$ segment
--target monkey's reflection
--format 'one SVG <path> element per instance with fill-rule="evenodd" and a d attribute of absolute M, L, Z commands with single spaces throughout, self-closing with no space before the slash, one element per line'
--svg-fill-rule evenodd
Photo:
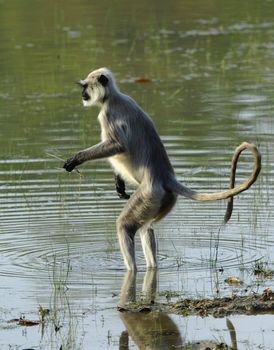
<path fill-rule="evenodd" d="M 140 349 L 159 350 L 180 348 L 182 345 L 182 341 L 178 327 L 168 315 L 160 312 L 121 312 L 120 316 L 127 329 L 127 332 L 123 332 L 120 338 L 120 350 L 129 350 L 128 343 L 128 334 L 138 347 Z M 126 308 L 129 303 L 136 301 L 136 272 L 128 271 L 125 275 L 121 292 L 119 306 L 122 308 Z M 146 303 L 149 304 L 153 303 L 155 296 L 157 282 L 156 269 L 151 269 L 146 272 L 143 283 L 142 291 L 142 295 Z"/>
<path fill-rule="evenodd" d="M 120 312 L 120 316 L 127 330 L 120 335 L 119 350 L 129 350 L 129 335 L 140 350 L 163 350 L 178 349 L 182 350 L 186 349 L 190 350 L 213 350 L 218 349 L 233 350 L 237 350 L 236 332 L 231 321 L 227 320 L 227 324 L 230 334 L 232 346 L 230 348 L 227 344 L 208 341 L 203 341 L 186 344 L 181 337 L 179 329 L 171 318 L 166 313 L 155 311 L 146 312 L 145 308 L 142 312 L 132 312 L 128 311 Z M 136 302 L 136 272 L 129 271 L 125 274 L 121 292 L 119 304 L 120 309 L 127 310 L 130 303 Z M 143 283 L 142 290 L 142 299 L 146 305 L 154 303 L 157 283 L 157 273 L 155 269 L 151 269 L 146 272 Z"/>

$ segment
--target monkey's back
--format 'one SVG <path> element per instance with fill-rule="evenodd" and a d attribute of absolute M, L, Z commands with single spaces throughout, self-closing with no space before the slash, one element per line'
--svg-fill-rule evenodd
<path fill-rule="evenodd" d="M 126 152 L 109 159 L 116 172 L 120 174 L 125 180 L 135 184 L 139 184 L 145 180 L 152 182 L 166 182 L 174 177 L 174 172 L 162 142 L 151 119 L 134 100 L 130 97 L 120 93 L 110 100 L 105 111 L 105 116 L 107 119 L 108 130 L 104 130 L 106 137 L 113 138 L 121 144 L 125 148 Z"/>

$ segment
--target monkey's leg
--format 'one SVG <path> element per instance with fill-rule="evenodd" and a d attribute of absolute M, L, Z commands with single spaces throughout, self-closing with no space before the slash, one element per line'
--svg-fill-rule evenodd
<path fill-rule="evenodd" d="M 156 247 L 156 243 L 154 231 L 152 228 L 148 227 L 142 227 L 140 230 L 140 234 L 142 246 L 144 254 L 146 261 L 147 268 L 156 268 L 157 266 Z"/>
<path fill-rule="evenodd" d="M 136 265 L 135 256 L 135 245 L 134 240 L 135 234 L 139 227 L 135 224 L 129 223 L 128 224 L 126 218 L 121 218 L 119 217 L 117 221 L 117 230 L 120 248 L 124 261 L 127 270 L 137 271 Z"/>
<path fill-rule="evenodd" d="M 115 175 L 115 181 L 116 191 L 119 197 L 119 198 L 124 199 L 128 199 L 131 197 L 125 191 L 125 183 L 122 178 L 118 175 Z"/>
<path fill-rule="evenodd" d="M 145 274 L 142 287 L 142 298 L 144 298 L 145 303 L 152 304 L 155 300 L 157 284 L 157 270 L 155 269 L 148 269 Z"/>
<path fill-rule="evenodd" d="M 155 236 L 154 231 L 149 225 L 141 227 L 140 231 L 141 241 L 144 254 L 146 260 L 146 264 L 148 269 L 155 268 L 157 267 L 157 253 Z M 177 199 L 177 195 L 169 191 L 165 190 L 160 196 L 156 194 L 156 196 L 158 203 L 158 210 L 156 215 L 154 216 L 153 221 L 157 221 L 164 217 L 164 216 L 168 214 L 173 207 Z"/>
<path fill-rule="evenodd" d="M 124 308 L 128 307 L 129 304 L 135 302 L 136 300 L 136 271 L 127 271 L 124 276 L 124 278 L 120 294 L 119 305 L 119 307 Z"/>
<path fill-rule="evenodd" d="M 125 264 L 128 270 L 136 270 L 135 253 L 134 240 L 135 234 L 139 228 L 152 221 L 159 211 L 161 204 L 161 200 L 163 197 L 163 191 L 159 193 L 155 191 L 147 192 L 149 191 L 143 191 L 139 188 L 131 197 L 117 220 L 117 230 L 121 252 L 123 256 Z M 153 235 L 150 234 L 150 245 L 147 245 L 147 250 L 151 249 L 155 249 L 155 244 L 153 244 Z M 147 256 L 155 258 L 155 252 L 146 253 Z"/>

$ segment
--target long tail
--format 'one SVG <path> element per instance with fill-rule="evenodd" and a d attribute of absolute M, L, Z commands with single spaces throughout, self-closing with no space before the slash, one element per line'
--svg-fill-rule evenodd
<path fill-rule="evenodd" d="M 260 172 L 261 168 L 261 156 L 258 150 L 255 145 L 245 142 L 244 142 L 238 146 L 235 151 L 232 160 L 230 180 L 230 189 L 221 192 L 209 193 L 200 193 L 187 187 L 183 185 L 178 182 L 172 184 L 172 190 L 177 193 L 191 199 L 201 201 L 212 201 L 225 199 L 230 198 L 228 203 L 226 212 L 224 220 L 225 224 L 230 218 L 232 213 L 233 207 L 233 197 L 246 190 L 255 182 Z M 235 180 L 237 164 L 240 155 L 244 149 L 249 149 L 252 153 L 254 161 L 252 173 L 250 177 L 243 183 L 235 188 Z"/>

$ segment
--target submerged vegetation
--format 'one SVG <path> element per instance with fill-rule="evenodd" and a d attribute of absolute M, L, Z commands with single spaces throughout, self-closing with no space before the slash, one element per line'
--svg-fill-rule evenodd
<path fill-rule="evenodd" d="M 257 262 L 256 262 L 253 268 L 253 274 L 259 278 L 264 279 L 272 279 L 274 274 L 274 270 L 270 269 L 268 264 L 267 262 L 259 261 Z"/>
<path fill-rule="evenodd" d="M 39 326 L 39 328 L 36 332 L 41 336 L 40 342 L 45 349 L 68 350 L 78 350 L 82 349 L 83 343 L 83 336 L 80 331 L 81 330 L 80 319 L 81 319 L 72 308 L 70 303 L 69 288 L 69 276 L 71 269 L 69 256 L 63 261 L 59 261 L 55 254 L 50 261 L 50 268 L 49 272 L 51 281 L 51 299 L 48 307 L 40 305 L 37 309 L 37 319 L 30 319 L 25 315 L 21 315 L 20 318 L 15 318 L 7 321 L 7 324 L 15 324 L 26 329 L 30 327 Z"/>

